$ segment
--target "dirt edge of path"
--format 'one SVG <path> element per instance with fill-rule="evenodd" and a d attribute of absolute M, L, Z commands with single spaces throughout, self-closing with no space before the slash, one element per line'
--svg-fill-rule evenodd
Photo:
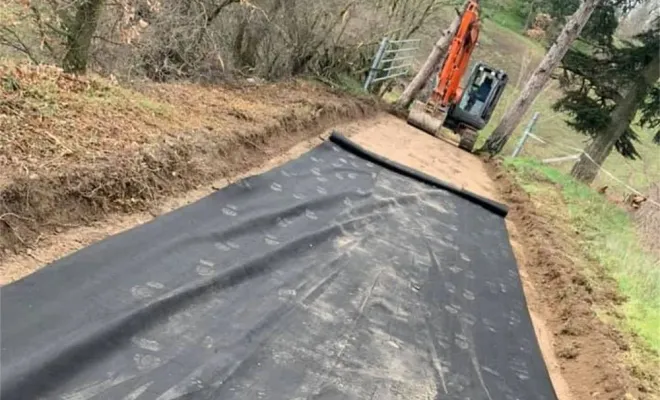
<path fill-rule="evenodd" d="M 348 122 L 344 121 L 335 123 L 330 120 L 308 131 L 287 139 L 278 141 L 275 148 L 271 148 L 265 153 L 258 153 L 260 159 L 251 159 L 249 163 L 241 164 L 244 168 L 235 168 L 218 178 L 200 185 L 196 189 L 182 192 L 173 196 L 165 196 L 152 202 L 147 210 L 142 211 L 106 213 L 98 220 L 50 232 L 42 232 L 41 238 L 31 247 L 0 257 L 0 287 L 22 278 L 46 266 L 55 261 L 106 238 L 150 221 L 162 215 L 196 201 L 232 183 L 245 177 L 262 173 L 298 157 L 324 141 L 336 130 L 351 138 L 366 127 L 379 126 L 382 120 L 388 118 L 385 112 L 373 112 L 372 107 L 364 110 L 363 115 Z"/>
<path fill-rule="evenodd" d="M 280 154 L 300 141 L 316 136 L 337 122 L 363 119 L 376 114 L 380 106 L 374 102 L 345 96 L 345 101 L 320 107 L 313 113 L 284 113 L 272 124 L 257 130 L 246 124 L 245 129 L 219 137 L 211 131 L 168 138 L 161 143 L 116 156 L 112 159 L 99 160 L 98 165 L 72 168 L 32 177 L 19 178 L 0 188 L 2 207 L 0 214 L 0 260 L 36 248 L 43 237 L 105 220 L 110 214 L 123 213 L 128 214 L 147 211 L 161 200 L 188 192 L 219 179 L 232 176 L 251 169 Z"/>
<path fill-rule="evenodd" d="M 488 172 L 498 188 L 499 196 L 510 208 L 507 225 L 516 255 L 530 312 L 549 372 L 560 400 L 569 399 L 654 399 L 657 388 L 657 381 L 623 362 L 630 348 L 627 338 L 613 326 L 605 323 L 597 315 L 595 309 L 616 314 L 616 307 L 625 301 L 617 292 L 615 282 L 602 275 L 603 285 L 594 288 L 580 271 L 575 259 L 584 258 L 579 247 L 579 233 L 572 230 L 566 216 L 542 214 L 551 209 L 564 209 L 560 207 L 537 207 L 532 198 L 515 181 L 499 162 L 493 161 L 487 163 Z M 549 195 L 541 201 L 549 203 L 560 200 Z"/>

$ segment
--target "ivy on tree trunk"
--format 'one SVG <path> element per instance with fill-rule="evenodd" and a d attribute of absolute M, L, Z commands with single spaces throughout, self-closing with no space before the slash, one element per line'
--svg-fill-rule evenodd
<path fill-rule="evenodd" d="M 79 73 L 85 73 L 88 65 L 91 45 L 105 1 L 103 0 L 81 0 L 78 4 L 74 18 L 67 27 L 67 34 L 66 53 L 62 62 L 63 68 L 66 72 Z"/>

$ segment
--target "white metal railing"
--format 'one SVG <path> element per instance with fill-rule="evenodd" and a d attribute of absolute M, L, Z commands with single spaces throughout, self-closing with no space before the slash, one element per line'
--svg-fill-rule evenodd
<path fill-rule="evenodd" d="M 368 92 L 370 86 L 374 83 L 387 80 L 406 75 L 408 74 L 415 58 L 414 52 L 419 49 L 420 39 L 391 40 L 386 37 L 381 41 L 379 48 L 376 53 L 367 77 L 362 88 Z"/>

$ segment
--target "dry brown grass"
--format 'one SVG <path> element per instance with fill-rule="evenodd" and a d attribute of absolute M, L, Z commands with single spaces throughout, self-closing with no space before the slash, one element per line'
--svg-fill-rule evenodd
<path fill-rule="evenodd" d="M 362 117 L 376 108 L 370 101 L 352 98 L 312 83 L 302 81 L 241 87 L 220 86 L 208 87 L 191 84 L 142 84 L 138 90 L 123 88 L 99 77 L 77 77 L 65 74 L 56 68 L 19 65 L 5 65 L 0 68 L 2 78 L 0 96 L 0 222 L 0 251 L 6 252 L 35 245 L 43 232 L 102 219 L 108 213 L 144 210 L 160 198 L 191 189 L 237 170 L 257 165 L 277 151 L 315 133 L 338 119 Z"/>

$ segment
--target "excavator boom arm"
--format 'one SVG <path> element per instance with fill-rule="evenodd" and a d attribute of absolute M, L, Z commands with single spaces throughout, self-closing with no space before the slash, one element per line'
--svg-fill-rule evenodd
<path fill-rule="evenodd" d="M 467 4 L 463 12 L 459 26 L 449 48 L 444 64 L 438 75 L 437 85 L 432 94 L 431 101 L 437 105 L 443 107 L 448 106 L 460 98 L 461 94 L 460 83 L 469 65 L 470 58 L 477 44 L 480 29 L 479 12 L 479 3 L 475 0 L 471 0 Z"/>
<path fill-rule="evenodd" d="M 466 75 L 472 54 L 477 45 L 480 29 L 479 11 L 480 13 L 479 0 L 468 0 L 462 13 L 455 33 L 452 38 L 443 64 L 437 76 L 434 90 L 425 101 L 416 100 L 411 107 L 407 119 L 408 123 L 424 131 L 436 136 L 444 126 L 460 136 L 459 148 L 471 152 L 476 142 L 478 131 L 484 128 L 490 119 L 508 81 L 508 75 L 503 71 L 492 68 L 482 63 L 476 63 L 465 83 L 465 91 L 461 86 L 462 80 Z"/>

